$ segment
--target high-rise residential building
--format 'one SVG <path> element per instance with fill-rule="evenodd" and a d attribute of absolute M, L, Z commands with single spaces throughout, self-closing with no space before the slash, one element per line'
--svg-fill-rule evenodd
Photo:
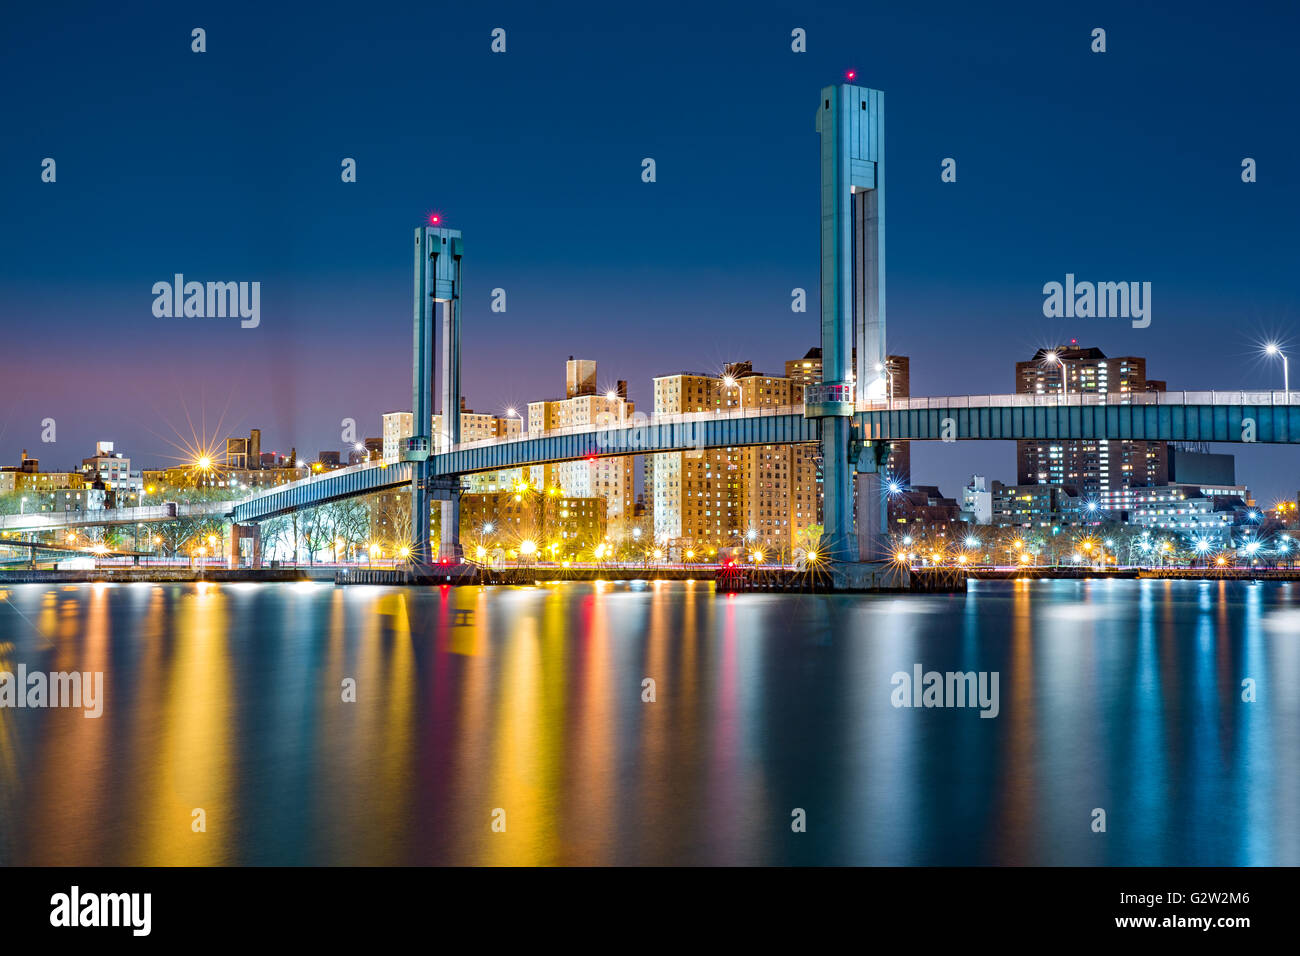
<path fill-rule="evenodd" d="M 1067 485 L 1077 489 L 1082 496 L 1107 512 L 1128 510 L 1133 501 L 1134 489 L 1167 484 L 1168 478 L 1167 442 L 1083 439 L 1038 439 L 1017 441 L 1017 483 Z M 1038 350 L 1030 360 L 1016 363 L 1016 390 L 1017 394 L 1060 395 L 1096 394 L 1103 403 L 1130 404 L 1133 394 L 1164 390 L 1164 381 L 1146 379 L 1146 359 L 1132 356 L 1108 357 L 1098 348 L 1062 347 Z"/>
<path fill-rule="evenodd" d="M 797 548 L 802 535 L 819 521 L 816 444 L 769 445 L 654 454 L 647 456 L 646 490 L 653 507 L 655 541 L 678 551 L 708 549 L 739 545 L 778 551 Z M 787 377 L 756 374 L 748 362 L 730 365 L 719 375 L 685 372 L 654 378 L 655 415 L 795 406 L 803 402 L 803 385 Z"/>
<path fill-rule="evenodd" d="M 618 540 L 627 532 L 635 503 L 634 455 L 593 458 L 531 467 L 524 478 L 532 488 L 559 488 L 564 495 L 576 498 L 602 498 L 606 503 L 606 528 L 611 537 Z M 570 359 L 566 364 L 566 398 L 529 402 L 527 410 L 527 433 L 529 437 L 538 437 L 557 429 L 593 426 L 619 427 L 631 423 L 636 406 L 627 399 L 626 383 L 622 382 L 613 390 L 603 393 L 596 392 L 596 362 Z M 507 479 L 514 476 L 503 472 Z"/>
<path fill-rule="evenodd" d="M 813 347 L 800 359 L 787 360 L 785 364 L 786 377 L 801 385 L 818 384 L 822 379 L 822 351 L 820 347 Z M 885 361 L 887 395 L 892 398 L 906 398 L 910 396 L 910 358 L 906 356 L 888 355 Z M 910 443 L 905 441 L 892 442 L 887 465 L 888 474 L 907 484 L 911 482 Z M 856 360 L 856 348 L 852 353 Z"/>
<path fill-rule="evenodd" d="M 407 438 L 413 436 L 413 413 L 408 411 L 398 411 L 383 414 L 381 432 L 383 444 L 382 449 L 383 460 L 391 464 L 402 460 L 402 443 Z"/>
<path fill-rule="evenodd" d="M 462 443 L 519 435 L 521 430 L 521 424 L 518 418 L 496 416 L 489 413 L 477 413 L 467 408 L 462 398 L 460 419 L 461 433 L 460 439 Z M 382 417 L 382 456 L 384 461 L 391 463 L 401 461 L 404 441 L 413 435 L 413 412 L 386 412 Z M 442 413 L 436 413 L 431 416 L 431 447 L 434 452 L 440 450 L 443 444 Z"/>

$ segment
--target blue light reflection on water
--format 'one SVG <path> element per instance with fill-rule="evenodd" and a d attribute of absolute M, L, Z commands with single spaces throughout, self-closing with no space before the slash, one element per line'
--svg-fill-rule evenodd
<path fill-rule="evenodd" d="M 313 585 L 22 585 L 0 588 L 0 670 L 104 670 L 108 689 L 103 718 L 56 710 L 0 710 L 0 863 L 183 863 L 1300 864 L 1300 587 L 1279 582 L 1093 581 L 973 582 L 966 595 L 715 595 L 708 583 L 554 584 L 536 588 L 399 589 Z M 891 676 L 923 670 L 998 672 L 999 716 L 983 720 L 976 709 L 893 707 Z M 204 808 L 208 832 L 191 832 L 191 812 Z M 357 702 L 341 701 L 342 679 L 356 680 Z M 792 832 L 793 811 L 806 813 L 807 833 Z M 1096 808 L 1106 811 L 1106 833 L 1092 832 Z M 496 809 L 509 821 L 505 834 L 490 829 Z M 1255 703 L 1242 701 L 1244 679 L 1255 681 Z M 645 678 L 655 680 L 655 702 L 642 701 Z"/>

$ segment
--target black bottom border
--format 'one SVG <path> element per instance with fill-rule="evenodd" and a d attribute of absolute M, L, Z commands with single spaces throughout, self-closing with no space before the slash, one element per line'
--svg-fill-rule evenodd
<path fill-rule="evenodd" d="M 536 933 L 560 933 L 564 941 L 607 940 L 623 926 L 630 942 L 641 934 L 689 932 L 763 941 L 773 932 L 813 943 L 827 930 L 850 931 L 864 940 L 926 943 L 943 939 L 1028 941 L 1063 938 L 1203 939 L 1230 944 L 1257 932 L 1279 933 L 1293 921 L 1294 869 L 999 868 L 653 869 L 252 868 L 0 868 L 6 938 L 101 940 L 128 944 L 259 941 L 336 944 L 358 934 L 368 942 L 405 941 L 418 932 L 435 944 L 446 931 L 497 942 L 514 934 L 540 945 Z M 51 920 L 68 922 L 74 885 L 83 911 L 89 894 L 149 894 L 149 935 L 137 935 L 132 927 L 53 926 Z"/>

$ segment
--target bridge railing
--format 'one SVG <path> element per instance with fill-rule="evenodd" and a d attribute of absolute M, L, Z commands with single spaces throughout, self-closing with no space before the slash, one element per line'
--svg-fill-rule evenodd
<path fill-rule="evenodd" d="M 39 531 L 48 528 L 65 527 L 70 524 L 91 525 L 110 525 L 139 523 L 181 518 L 225 514 L 233 505 L 234 501 L 214 501 L 153 506 L 142 506 L 113 509 L 53 511 L 0 516 L 0 530 Z"/>
<path fill-rule="evenodd" d="M 882 399 L 857 402 L 859 411 L 901 410 L 924 410 L 958 408 L 1092 406 L 1117 405 L 1139 405 L 1300 406 L 1300 392 L 1257 390 L 1227 390 L 1107 393 L 1085 392 L 1066 394 L 1002 394 Z"/>
<path fill-rule="evenodd" d="M 324 480 L 372 470 L 395 468 L 401 468 L 406 462 L 388 462 L 380 459 L 320 472 L 310 473 L 307 477 L 259 489 L 256 493 L 239 500 L 244 502 L 300 487 L 318 484 Z"/>
<path fill-rule="evenodd" d="M 638 413 L 622 418 L 612 418 L 608 421 L 548 429 L 534 434 L 527 433 L 460 443 L 450 449 L 456 451 L 571 434 L 589 434 L 626 428 L 689 424 L 698 422 L 754 418 L 758 417 L 803 414 L 804 406 L 800 405 L 761 405 L 750 407 L 701 412 L 646 415 Z"/>

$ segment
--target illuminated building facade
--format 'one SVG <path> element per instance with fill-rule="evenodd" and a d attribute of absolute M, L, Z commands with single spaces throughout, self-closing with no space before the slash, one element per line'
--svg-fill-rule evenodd
<path fill-rule="evenodd" d="M 647 456 L 647 487 L 653 507 L 655 541 L 679 553 L 692 549 L 703 552 L 740 544 L 777 553 L 799 547 L 809 528 L 819 524 L 817 461 L 817 444 L 768 445 L 655 454 Z M 715 376 L 687 371 L 654 379 L 655 415 L 724 410 L 774 409 L 801 405 L 804 386 L 786 377 L 755 374 L 749 363 L 736 363 Z"/>
<path fill-rule="evenodd" d="M 1017 483 L 1073 486 L 1086 499 L 1094 501 L 1105 511 L 1124 511 L 1133 503 L 1134 489 L 1167 484 L 1168 478 L 1168 445 L 1164 442 L 1084 439 L 1039 439 L 1017 441 Z M 1145 358 L 1131 356 L 1108 358 L 1100 349 L 1071 347 L 1039 350 L 1030 360 L 1016 363 L 1016 390 L 1017 394 L 1060 395 L 1096 394 L 1100 401 L 1129 404 L 1131 394 L 1164 390 L 1165 382 L 1147 379 Z"/>

